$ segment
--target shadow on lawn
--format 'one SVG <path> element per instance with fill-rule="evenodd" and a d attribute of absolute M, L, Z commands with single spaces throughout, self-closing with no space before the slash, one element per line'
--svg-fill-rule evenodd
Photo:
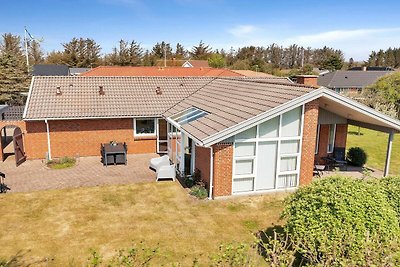
<path fill-rule="evenodd" d="M 360 136 L 364 135 L 364 133 L 356 131 L 348 131 L 348 135 L 355 135 Z"/>

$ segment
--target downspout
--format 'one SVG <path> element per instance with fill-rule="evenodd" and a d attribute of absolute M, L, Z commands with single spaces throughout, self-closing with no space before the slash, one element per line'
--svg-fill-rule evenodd
<path fill-rule="evenodd" d="M 48 160 L 51 160 L 52 159 L 51 154 L 51 150 L 50 135 L 49 124 L 47 119 L 45 119 L 46 129 L 47 133 L 47 137 L 48 153 Z"/>
<path fill-rule="evenodd" d="M 213 157 L 214 159 L 213 154 L 213 148 L 214 147 L 210 146 L 210 182 L 209 197 L 208 197 L 211 201 L 213 194 L 213 160 L 214 162 Z"/>

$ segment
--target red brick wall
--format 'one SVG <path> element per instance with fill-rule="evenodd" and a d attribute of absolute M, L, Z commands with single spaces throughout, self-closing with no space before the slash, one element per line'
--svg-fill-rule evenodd
<path fill-rule="evenodd" d="M 199 170 L 201 175 L 201 179 L 205 182 L 207 186 L 207 190 L 209 190 L 210 180 L 210 148 L 206 148 L 198 146 L 196 146 L 195 151 L 195 168 Z"/>
<path fill-rule="evenodd" d="M 331 126 L 323 124 L 325 125 L 320 125 L 320 133 L 319 138 L 318 153 L 315 157 L 317 162 L 321 164 L 325 164 L 324 160 L 320 158 L 325 157 L 329 155 L 332 155 L 332 153 L 327 153 L 328 142 L 329 134 L 329 127 Z M 337 124 L 336 126 L 335 143 L 335 147 L 346 147 L 347 135 L 348 125 L 346 124 Z"/>
<path fill-rule="evenodd" d="M 316 136 L 318 121 L 319 104 L 318 99 L 310 102 L 305 105 L 304 116 L 304 122 L 302 142 L 302 149 L 300 171 L 300 185 L 306 185 L 312 181 L 314 164 L 315 146 L 316 140 Z"/>
<path fill-rule="evenodd" d="M 318 87 L 317 83 L 318 81 L 318 76 L 307 77 L 301 76 L 297 76 L 296 79 L 297 83 L 306 85 L 311 86 Z"/>
<path fill-rule="evenodd" d="M 120 142 L 126 142 L 128 147 L 128 153 L 132 154 L 139 153 L 156 153 L 156 136 L 146 139 L 134 139 L 133 132 L 133 119 L 128 119 L 107 119 L 85 120 L 77 120 L 49 121 L 51 147 L 52 157 L 73 156 L 91 156 L 100 155 L 100 144 L 109 142 L 113 140 Z M 43 122 L 26 122 L 26 151 L 29 158 L 44 158 L 47 148 L 47 136 L 45 123 Z"/>
<path fill-rule="evenodd" d="M 218 144 L 214 145 L 213 144 L 214 159 L 213 182 L 214 186 L 213 191 L 213 197 L 227 196 L 231 195 L 232 191 L 232 171 L 233 149 L 233 144 Z"/>

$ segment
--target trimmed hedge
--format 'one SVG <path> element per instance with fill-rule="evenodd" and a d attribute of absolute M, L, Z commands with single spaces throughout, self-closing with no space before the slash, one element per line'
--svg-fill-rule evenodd
<path fill-rule="evenodd" d="M 396 238 L 399 233 L 399 222 L 395 212 L 387 200 L 385 192 L 379 184 L 337 176 L 316 181 L 308 186 L 301 188 L 287 199 L 285 208 L 282 215 L 287 221 L 285 229 L 294 243 L 299 244 L 302 257 L 312 263 L 327 262 L 340 265 L 341 259 L 351 259 L 362 265 L 364 260 L 368 242 L 371 238 L 383 245 L 389 245 L 391 238 Z"/>

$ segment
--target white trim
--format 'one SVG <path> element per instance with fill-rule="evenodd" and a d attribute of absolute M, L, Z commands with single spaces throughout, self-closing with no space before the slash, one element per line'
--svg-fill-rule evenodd
<path fill-rule="evenodd" d="M 51 151 L 51 147 L 50 132 L 48 120 L 46 118 L 45 122 L 46 126 L 47 137 L 48 153 L 48 159 L 51 160 L 52 158 Z"/>
<path fill-rule="evenodd" d="M 213 148 L 211 145 L 210 150 L 210 183 L 209 188 L 210 186 L 209 193 L 209 199 L 212 199 L 213 197 L 213 186 L 214 188 L 213 181 L 213 175 L 214 159 L 213 152 Z"/>
<path fill-rule="evenodd" d="M 317 133 L 316 140 L 315 151 L 315 155 L 317 155 L 319 151 L 319 142 L 320 140 L 319 141 L 320 136 L 319 138 L 320 132 L 320 124 L 317 124 Z"/>
<path fill-rule="evenodd" d="M 109 116 L 89 117 L 65 117 L 47 118 L 27 119 L 25 118 L 22 120 L 27 121 L 40 121 L 49 120 L 47 121 L 56 120 L 87 120 L 106 119 L 126 119 L 141 118 L 145 119 L 146 118 L 162 118 L 162 116 L 156 115 L 152 116 Z"/>
<path fill-rule="evenodd" d="M 335 144 L 336 132 L 336 124 L 331 124 L 329 124 L 328 140 L 327 149 L 327 153 L 333 153 L 334 151 Z M 332 125 L 333 125 L 333 135 L 332 150 L 329 150 L 330 137 L 331 129 Z"/>
<path fill-rule="evenodd" d="M 35 76 L 32 76 L 32 78 L 29 89 L 26 103 L 24 109 L 23 116 L 23 120 L 26 117 L 27 109 L 28 106 L 31 98 L 31 93 L 33 89 L 33 85 Z"/>
<path fill-rule="evenodd" d="M 157 128 L 156 130 L 157 125 L 156 120 L 157 122 L 157 118 L 149 117 L 145 117 L 147 118 L 133 118 L 133 122 L 134 138 L 137 136 L 138 137 L 149 136 L 149 137 L 158 135 L 157 134 Z M 136 130 L 137 129 L 136 124 L 137 120 L 153 120 L 154 128 L 154 132 L 152 133 L 137 133 Z"/>

